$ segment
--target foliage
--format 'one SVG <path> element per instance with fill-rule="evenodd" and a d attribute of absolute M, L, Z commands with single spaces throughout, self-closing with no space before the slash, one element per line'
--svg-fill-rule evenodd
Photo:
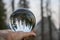
<path fill-rule="evenodd" d="M 6 29 L 6 26 L 4 21 L 6 17 L 5 13 L 4 4 L 2 1 L 3 0 L 0 0 L 0 29 Z"/>

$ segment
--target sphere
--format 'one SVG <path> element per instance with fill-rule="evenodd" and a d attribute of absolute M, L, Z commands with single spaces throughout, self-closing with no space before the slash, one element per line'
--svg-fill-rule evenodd
<path fill-rule="evenodd" d="M 33 14 L 30 10 L 24 9 L 19 9 L 17 10 L 11 14 L 10 19 L 10 28 L 14 31 L 19 31 L 28 32 L 32 31 L 35 26 L 36 22 L 35 16 Z"/>

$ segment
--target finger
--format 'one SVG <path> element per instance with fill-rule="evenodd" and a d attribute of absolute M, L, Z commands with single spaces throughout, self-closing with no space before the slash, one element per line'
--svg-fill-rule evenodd
<path fill-rule="evenodd" d="M 26 37 L 31 36 L 35 36 L 37 35 L 33 32 L 27 32 L 23 34 L 25 38 Z"/>
<path fill-rule="evenodd" d="M 17 32 L 18 34 L 24 36 L 22 37 L 32 36 L 36 36 L 36 35 L 33 31 L 31 32 Z"/>
<path fill-rule="evenodd" d="M 25 34 L 24 32 L 24 37 L 21 39 L 25 40 L 32 39 L 37 35 L 33 32 L 26 32 Z"/>

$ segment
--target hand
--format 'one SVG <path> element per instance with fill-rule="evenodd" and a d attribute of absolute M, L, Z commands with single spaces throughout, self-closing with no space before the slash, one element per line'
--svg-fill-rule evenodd
<path fill-rule="evenodd" d="M 6 40 L 24 40 L 22 39 L 26 40 L 28 38 L 29 39 L 31 37 L 35 37 L 37 35 L 33 32 L 15 32 L 9 31 L 11 32 L 5 33 L 4 37 L 5 35 Z M 2 33 L 2 35 L 3 35 L 3 34 Z"/>

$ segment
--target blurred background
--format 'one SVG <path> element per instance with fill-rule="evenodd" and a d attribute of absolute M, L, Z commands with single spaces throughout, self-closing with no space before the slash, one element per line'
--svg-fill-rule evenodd
<path fill-rule="evenodd" d="M 17 10 L 17 9 L 22 8 L 23 5 L 20 3 L 21 2 L 21 0 L 0 0 L 0 29 L 5 29 L 6 28 L 6 24 L 8 24 L 9 23 L 9 18 L 13 11 Z M 48 9 L 51 11 L 51 14 L 53 14 L 51 15 L 51 19 L 58 30 L 59 29 L 59 13 L 60 13 L 59 10 L 60 10 L 60 1 L 59 0 L 43 0 L 43 11 L 44 11 L 44 17 L 47 17 L 48 15 L 47 14 Z M 41 0 L 25 0 L 26 2 L 25 3 L 26 5 L 25 6 L 26 6 L 26 8 L 27 8 L 33 12 L 36 18 L 36 25 L 41 20 Z M 47 8 L 49 8 L 47 9 Z M 23 2 L 22 3 L 23 3 Z"/>

